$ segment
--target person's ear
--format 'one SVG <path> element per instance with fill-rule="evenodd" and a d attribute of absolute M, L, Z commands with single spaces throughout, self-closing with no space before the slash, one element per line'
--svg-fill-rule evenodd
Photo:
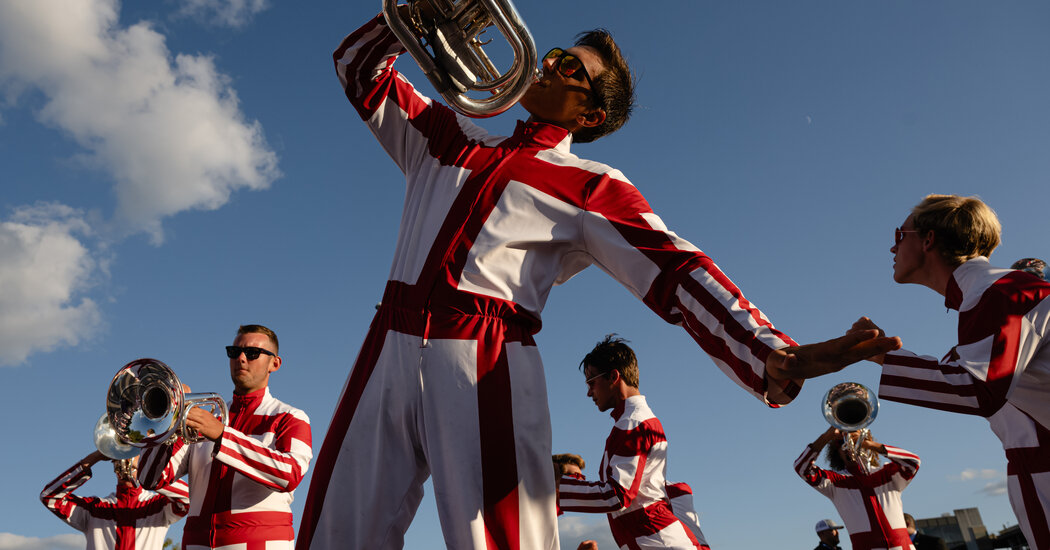
<path fill-rule="evenodd" d="M 929 230 L 923 240 L 923 250 L 928 252 L 934 250 L 935 241 L 936 241 L 935 233 L 933 230 Z"/>
<path fill-rule="evenodd" d="M 273 360 L 269 369 L 267 371 L 271 373 L 276 371 L 280 368 L 282 361 L 280 356 L 274 356 Z"/>
<path fill-rule="evenodd" d="M 600 108 L 598 108 L 579 114 L 576 120 L 581 127 L 595 127 L 601 125 L 606 120 L 606 114 L 604 110 Z"/>

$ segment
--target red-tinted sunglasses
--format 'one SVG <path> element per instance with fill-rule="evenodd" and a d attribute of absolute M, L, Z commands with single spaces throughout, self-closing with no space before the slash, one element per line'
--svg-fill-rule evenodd
<path fill-rule="evenodd" d="M 546 60 L 554 59 L 553 69 L 564 77 L 587 82 L 590 87 L 590 95 L 592 99 L 596 104 L 600 104 L 597 97 L 594 92 L 595 86 L 582 61 L 576 56 L 561 48 L 555 47 L 546 53 L 543 59 Z"/>

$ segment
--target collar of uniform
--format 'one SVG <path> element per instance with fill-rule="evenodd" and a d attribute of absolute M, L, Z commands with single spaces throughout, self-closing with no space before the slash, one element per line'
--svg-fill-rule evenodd
<path fill-rule="evenodd" d="M 987 268 L 989 263 L 988 258 L 981 256 L 967 261 L 957 267 L 953 272 L 949 280 L 945 293 L 945 307 L 959 311 L 964 297 L 962 287 L 966 283 L 968 276 L 981 268 Z"/>
<path fill-rule="evenodd" d="M 616 405 L 610 413 L 610 414 L 614 420 L 618 420 L 623 416 L 629 405 L 632 410 L 645 403 L 645 399 L 644 395 L 635 395 L 627 398 Z"/>
<path fill-rule="evenodd" d="M 117 489 L 117 500 L 123 502 L 132 501 L 138 498 L 143 489 L 139 486 L 126 486 L 123 484 L 118 482 Z"/>
<path fill-rule="evenodd" d="M 527 121 L 518 120 L 513 137 L 523 145 L 533 145 L 547 149 L 551 148 L 568 151 L 571 141 L 571 135 L 566 128 L 543 122 Z"/>
<path fill-rule="evenodd" d="M 230 405 L 230 410 L 238 410 L 238 411 L 247 409 L 254 410 L 268 392 L 268 386 L 261 389 L 242 395 L 234 394 L 233 399 Z"/>

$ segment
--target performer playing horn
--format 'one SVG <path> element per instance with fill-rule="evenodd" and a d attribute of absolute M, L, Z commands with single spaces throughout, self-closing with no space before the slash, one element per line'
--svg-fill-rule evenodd
<path fill-rule="evenodd" d="M 158 488 L 156 492 L 143 490 L 136 480 L 136 459 L 114 460 L 114 471 L 117 477 L 116 492 L 104 497 L 82 497 L 73 492 L 92 477 L 91 467 L 98 462 L 108 460 L 101 452 L 95 450 L 45 486 L 40 496 L 42 503 L 57 516 L 74 528 L 84 533 L 87 543 L 86 550 L 125 548 L 140 550 L 159 550 L 163 547 L 168 527 L 186 515 L 189 502 L 187 484 L 181 480 L 166 486 Z"/>
<path fill-rule="evenodd" d="M 863 333 L 801 348 L 773 326 L 706 254 L 668 229 L 624 175 L 609 166 L 579 158 L 570 152 L 572 142 L 589 142 L 618 130 L 628 118 L 633 102 L 633 79 L 619 48 L 606 31 L 585 32 L 572 47 L 550 49 L 542 61 L 543 77 L 529 88 L 520 103 L 531 115 L 507 137 L 493 135 L 419 92 L 392 67 L 404 49 L 379 16 L 349 35 L 334 53 L 335 68 L 347 98 L 406 177 L 406 196 L 394 262 L 380 307 L 344 389 L 318 458 L 299 533 L 298 548 L 398 549 L 422 496 L 423 481 L 432 474 L 446 545 L 450 548 L 557 548 L 554 487 L 550 480 L 551 433 L 542 363 L 534 339 L 549 290 L 591 264 L 598 264 L 666 321 L 682 326 L 730 378 L 763 402 L 775 406 L 791 401 L 805 377 L 831 371 L 900 342 Z"/>
<path fill-rule="evenodd" d="M 842 432 L 832 426 L 806 447 L 794 463 L 795 471 L 804 481 L 833 502 L 846 527 L 853 550 L 913 549 L 903 515 L 901 493 L 909 484 L 920 466 L 920 458 L 907 450 L 879 443 L 870 436 L 870 432 Z M 875 452 L 866 459 L 857 460 L 844 448 L 843 437 L 862 438 L 857 447 Z M 816 465 L 816 458 L 827 445 L 826 458 L 831 470 L 822 469 Z M 877 455 L 885 455 L 891 462 L 881 466 Z"/>
<path fill-rule="evenodd" d="M 275 550 L 292 549 L 294 536 L 291 506 L 294 491 L 305 473 L 312 455 L 309 419 L 305 413 L 274 398 L 269 388 L 270 375 L 282 367 L 276 333 L 262 325 L 242 325 L 232 345 L 226 347 L 230 376 L 234 384 L 228 427 L 205 409 L 194 407 L 187 412 L 186 427 L 201 432 L 205 441 L 187 445 L 181 436 L 171 445 L 152 447 L 144 451 L 140 479 L 147 488 L 189 475 L 191 511 L 183 533 L 183 550 L 220 547 Z"/>

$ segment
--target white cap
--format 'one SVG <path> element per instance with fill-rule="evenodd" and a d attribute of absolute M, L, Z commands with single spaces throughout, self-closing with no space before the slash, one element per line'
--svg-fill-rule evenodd
<path fill-rule="evenodd" d="M 844 526 L 836 524 L 833 520 L 829 519 L 824 519 L 817 522 L 815 527 L 815 531 L 819 533 L 823 531 L 835 529 L 840 529 Z"/>

